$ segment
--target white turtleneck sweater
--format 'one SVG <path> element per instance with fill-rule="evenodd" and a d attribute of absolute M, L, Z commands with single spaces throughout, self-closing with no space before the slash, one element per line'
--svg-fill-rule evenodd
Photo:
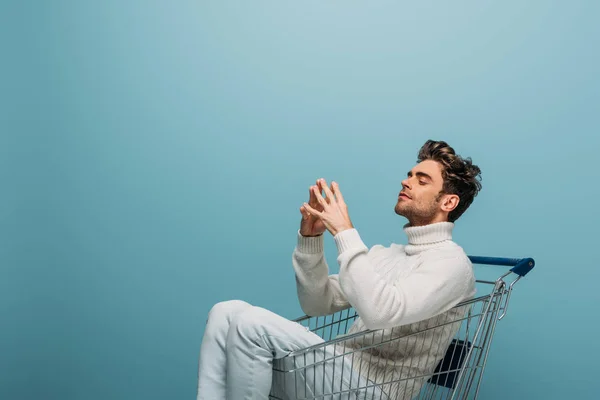
<path fill-rule="evenodd" d="M 408 244 L 375 245 L 369 248 L 362 241 L 356 229 L 348 229 L 333 236 L 338 252 L 339 274 L 330 274 L 324 254 L 324 236 L 304 237 L 297 231 L 297 244 L 292 256 L 296 279 L 298 296 L 302 310 L 309 316 L 327 315 L 353 306 L 358 315 L 348 334 L 370 329 L 379 331 L 377 335 L 371 334 L 345 344 L 357 349 L 356 357 L 368 355 L 357 369 L 376 382 L 402 379 L 406 380 L 383 388 L 393 398 L 397 396 L 416 395 L 426 378 L 414 380 L 409 377 L 431 374 L 460 326 L 460 321 L 467 309 L 452 308 L 459 303 L 475 296 L 475 280 L 471 262 L 462 248 L 452 241 L 453 222 L 441 222 L 423 226 L 405 226 L 404 231 L 408 238 Z M 363 346 L 395 338 L 387 345 L 361 350 Z M 424 329 L 428 331 L 414 334 Z"/>

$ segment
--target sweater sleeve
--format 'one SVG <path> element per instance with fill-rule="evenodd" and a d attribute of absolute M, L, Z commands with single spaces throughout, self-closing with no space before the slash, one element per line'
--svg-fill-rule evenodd
<path fill-rule="evenodd" d="M 292 257 L 292 262 L 296 277 L 297 294 L 303 312 L 310 316 L 321 316 L 330 314 L 351 307 L 340 287 L 338 274 L 329 275 L 328 267 L 324 253 L 324 239 L 323 235 L 315 237 L 303 237 L 298 230 L 297 235 L 297 244 Z"/>
<path fill-rule="evenodd" d="M 368 250 L 355 228 L 338 233 L 334 238 L 338 251 L 338 261 L 340 265 L 339 281 L 342 289 L 350 303 L 354 307 L 368 329 L 383 329 L 408 324 L 430 318 L 450 309 L 461 301 L 465 296 L 470 278 L 468 260 L 458 255 L 444 256 L 435 260 L 424 262 L 408 276 L 395 282 L 388 282 L 375 271 L 367 256 Z"/>

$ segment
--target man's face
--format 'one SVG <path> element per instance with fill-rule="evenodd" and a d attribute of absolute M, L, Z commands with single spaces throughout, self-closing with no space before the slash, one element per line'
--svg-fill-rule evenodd
<path fill-rule="evenodd" d="M 412 170 L 408 172 L 406 179 L 402 181 L 402 188 L 394 211 L 399 215 L 405 216 L 409 221 L 411 225 L 423 225 L 436 222 L 443 213 L 440 207 L 442 196 L 440 193 L 443 187 L 442 166 L 438 162 L 431 160 L 425 160 L 415 166 Z"/>

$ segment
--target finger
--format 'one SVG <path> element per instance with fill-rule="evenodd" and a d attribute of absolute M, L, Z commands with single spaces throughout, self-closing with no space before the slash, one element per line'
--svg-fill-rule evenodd
<path fill-rule="evenodd" d="M 322 193 L 323 189 L 323 184 L 321 179 L 318 179 L 316 182 L 316 186 L 318 189 L 319 193 Z M 327 203 L 330 203 L 330 201 L 327 197 L 327 199 L 325 199 Z M 316 197 L 315 198 L 316 200 Z"/>
<path fill-rule="evenodd" d="M 319 189 L 315 189 L 314 192 L 317 200 L 322 206 L 324 208 L 329 205 L 325 199 L 323 197 Z"/>
<path fill-rule="evenodd" d="M 312 184 L 309 188 L 309 204 L 314 205 L 317 203 L 316 194 L 315 196 L 314 190 L 315 186 L 313 185 Z"/>
<path fill-rule="evenodd" d="M 310 213 L 310 214 L 320 218 L 322 214 L 322 213 L 311 207 L 309 204 L 305 203 L 304 202 L 303 206 L 308 213 Z"/>
<path fill-rule="evenodd" d="M 322 182 L 323 188 L 326 195 L 330 202 L 331 204 L 334 200 L 334 195 L 333 193 L 327 185 L 326 181 L 323 178 Z"/>
<path fill-rule="evenodd" d="M 332 185 L 333 192 L 337 200 L 338 204 L 346 206 L 346 205 L 345 201 L 338 184 L 338 183 L 334 181 L 333 180 Z"/>
<path fill-rule="evenodd" d="M 306 220 L 307 219 L 311 216 L 310 215 L 307 210 L 306 211 L 304 207 L 300 207 L 300 211 L 302 215 L 302 219 Z"/>
<path fill-rule="evenodd" d="M 322 196 L 322 189 L 320 184 L 318 180 L 316 185 L 311 186 L 311 192 L 312 196 L 311 201 L 313 201 L 308 203 L 313 207 L 321 207 L 318 199 L 318 195 Z"/>

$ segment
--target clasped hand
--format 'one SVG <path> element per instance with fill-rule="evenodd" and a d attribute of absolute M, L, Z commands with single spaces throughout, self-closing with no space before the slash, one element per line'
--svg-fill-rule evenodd
<path fill-rule="evenodd" d="M 313 191 L 316 198 L 323 210 L 319 211 L 312 207 L 306 202 L 303 205 L 304 210 L 310 214 L 321 220 L 329 232 L 334 236 L 338 233 L 348 229 L 354 228 L 348 214 L 348 209 L 338 184 L 333 180 L 331 190 L 324 179 L 319 179 L 319 182 L 323 188 L 327 199 L 322 196 L 318 186 L 313 187 Z"/>

